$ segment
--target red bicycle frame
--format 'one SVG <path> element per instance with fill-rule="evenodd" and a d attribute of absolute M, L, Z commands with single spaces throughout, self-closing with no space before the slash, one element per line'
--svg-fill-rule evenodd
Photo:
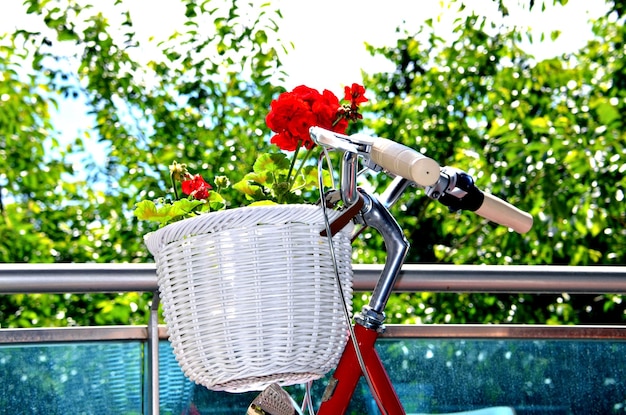
<path fill-rule="evenodd" d="M 372 387 L 371 391 L 377 398 L 375 402 L 379 402 L 379 408 L 383 414 L 396 415 L 404 415 L 405 412 L 379 356 L 374 346 L 379 334 L 375 329 L 370 329 L 357 324 L 354 329 L 358 344 Z M 335 371 L 326 388 L 317 415 L 331 415 L 344 414 L 348 407 L 359 380 L 363 375 L 352 339 L 350 338 Z"/>

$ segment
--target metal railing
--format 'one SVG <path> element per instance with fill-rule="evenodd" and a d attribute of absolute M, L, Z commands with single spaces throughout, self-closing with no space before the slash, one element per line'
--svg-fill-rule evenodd
<path fill-rule="evenodd" d="M 511 266 L 410 264 L 403 266 L 395 291 L 425 292 L 546 293 L 582 293 L 593 294 L 626 293 L 626 266 Z M 154 292 L 158 289 L 154 264 L 0 264 L 0 294 L 31 293 L 141 292 Z M 354 291 L 367 291 L 373 288 L 382 267 L 377 265 L 354 265 Z"/>
<path fill-rule="evenodd" d="M 0 344 L 39 343 L 62 341 L 112 340 L 145 340 L 148 344 L 148 368 L 151 380 L 148 386 L 149 404 L 148 413 L 158 413 L 159 401 L 158 368 L 158 340 L 166 337 L 166 329 L 158 324 L 158 286 L 154 264 L 0 264 L 0 295 L 24 293 L 92 293 L 150 292 L 154 294 L 148 326 L 87 327 L 44 329 L 0 329 Z M 626 266 L 607 267 L 529 266 L 420 265 L 404 265 L 395 290 L 409 292 L 557 293 L 603 294 L 614 293 L 626 293 Z M 533 338 L 626 340 L 626 326 L 534 326 L 512 325 L 389 325 L 385 336 L 395 338 Z M 354 291 L 369 291 L 373 289 L 383 266 L 354 265 Z"/>

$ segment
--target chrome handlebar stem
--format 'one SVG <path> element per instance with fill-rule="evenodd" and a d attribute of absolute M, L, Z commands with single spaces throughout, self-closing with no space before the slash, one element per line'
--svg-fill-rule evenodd
<path fill-rule="evenodd" d="M 379 199 L 357 188 L 357 177 L 360 159 L 372 170 L 380 170 L 372 164 L 369 158 L 371 137 L 358 135 L 350 136 L 326 131 L 322 134 L 316 134 L 313 128 L 311 135 L 318 144 L 343 152 L 341 164 L 340 195 L 345 206 L 351 206 L 362 196 L 364 204 L 355 220 L 359 224 L 374 228 L 380 233 L 384 240 L 387 256 L 384 266 L 368 305 L 364 306 L 361 312 L 355 316 L 355 321 L 363 326 L 380 331 L 384 330 L 384 309 L 394 286 L 409 249 L 410 245 L 398 223 L 387 209 L 395 203 L 402 193 L 412 182 L 398 177 L 392 182 L 383 195 Z"/>
<path fill-rule="evenodd" d="M 357 218 L 358 223 L 374 228 L 380 233 L 384 240 L 387 256 L 384 266 L 368 304 L 355 318 L 356 322 L 368 328 L 380 331 L 384 330 L 383 322 L 385 317 L 384 310 L 409 249 L 410 244 L 397 222 L 383 203 L 376 198 L 361 191 L 365 202 L 360 214 Z"/>

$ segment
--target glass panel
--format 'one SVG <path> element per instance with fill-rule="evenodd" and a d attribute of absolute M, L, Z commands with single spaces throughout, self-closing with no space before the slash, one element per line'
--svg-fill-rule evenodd
<path fill-rule="evenodd" d="M 138 342 L 100 343 L 86 343 L 22 345 L 0 347 L 0 407 L 5 414 L 18 414 L 22 413 L 54 415 L 79 414 L 129 414 L 142 414 L 142 344 Z"/>
<path fill-rule="evenodd" d="M 448 413 L 497 406 L 511 406 L 520 415 L 552 414 L 557 415 L 621 414 L 626 411 L 626 342 L 583 341 L 477 340 L 382 340 L 377 347 L 408 413 Z M 237 395 L 208 391 L 200 386 L 193 386 L 192 402 L 182 414 L 243 414 L 256 393 Z M 350 409 L 351 414 L 379 414 L 363 381 L 358 388 Z M 318 400 L 323 390 L 323 383 L 316 382 L 314 395 Z M 293 398 L 302 394 L 302 387 L 290 387 Z"/>
<path fill-rule="evenodd" d="M 191 402 L 194 389 L 194 383 L 184 376 L 183 372 L 175 358 L 171 344 L 167 341 L 161 341 L 159 344 L 159 391 L 160 415 L 183 415 L 187 414 L 194 415 L 194 413 L 189 411 L 193 406 Z"/>
<path fill-rule="evenodd" d="M 519 415 L 552 414 L 616 414 L 626 412 L 626 342 L 587 341 L 475 340 L 382 340 L 377 348 L 409 413 L 445 413 L 501 405 L 514 407 Z M 52 343 L 48 344 L 0 346 L 0 408 L 2 413 L 57 414 L 141 414 L 144 406 L 145 393 L 144 382 L 144 342 L 117 342 Z M 160 343 L 160 408 L 163 415 L 243 414 L 257 393 L 235 394 L 212 392 L 194 384 L 183 376 L 167 341 Z M 363 382 L 358 388 L 350 409 L 351 414 L 378 414 Z M 297 401 L 304 394 L 301 385 L 287 388 Z M 314 396 L 318 401 L 324 389 L 324 381 L 314 383 Z"/>
<path fill-rule="evenodd" d="M 578 341 L 525 341 L 427 340 L 410 340 L 406 341 L 380 341 L 379 348 L 381 357 L 386 364 L 396 388 L 401 392 L 401 399 L 409 412 L 424 412 L 447 413 L 491 406 L 509 406 L 514 408 L 519 415 L 550 414 L 603 414 L 624 413 L 626 400 L 626 342 Z"/>

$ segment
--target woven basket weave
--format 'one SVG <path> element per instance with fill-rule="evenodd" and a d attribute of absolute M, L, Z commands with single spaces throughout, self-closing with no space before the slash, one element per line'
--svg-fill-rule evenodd
<path fill-rule="evenodd" d="M 346 343 L 348 327 L 343 312 L 342 299 L 337 285 L 328 240 L 318 234 L 325 227 L 322 209 L 311 205 L 273 205 L 240 208 L 210 213 L 174 223 L 146 236 L 146 243 L 156 262 L 158 281 L 168 333 L 177 359 L 184 373 L 193 381 L 210 389 L 237 392 L 259 390 L 274 382 L 285 385 L 307 382 L 320 377 L 335 367 Z M 353 225 L 348 225 L 334 237 L 335 253 L 345 300 L 351 310 L 352 288 L 351 245 L 349 240 Z M 329 210 L 331 220 L 339 213 Z"/>

